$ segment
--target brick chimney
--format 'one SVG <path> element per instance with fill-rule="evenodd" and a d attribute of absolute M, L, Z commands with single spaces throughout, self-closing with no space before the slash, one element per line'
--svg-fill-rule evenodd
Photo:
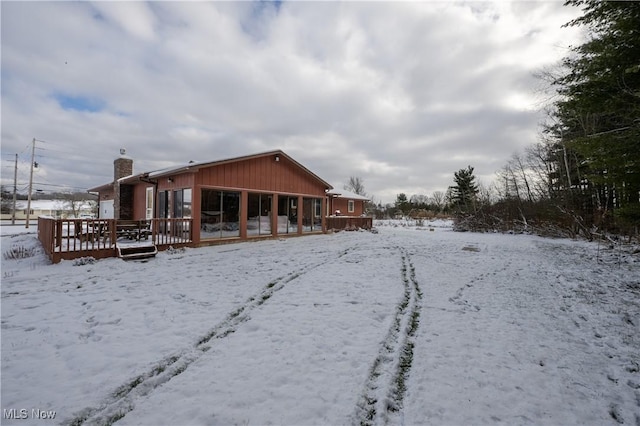
<path fill-rule="evenodd" d="M 126 156 L 126 149 L 120 149 L 120 157 L 114 160 L 114 182 L 121 178 L 129 176 L 133 174 L 133 161 L 130 157 Z"/>
<path fill-rule="evenodd" d="M 126 156 L 126 149 L 120 149 L 120 157 L 114 160 L 114 181 L 113 185 L 114 189 L 114 219 L 121 219 L 121 189 L 118 180 L 124 177 L 131 176 L 133 173 L 133 161 L 130 157 Z"/>

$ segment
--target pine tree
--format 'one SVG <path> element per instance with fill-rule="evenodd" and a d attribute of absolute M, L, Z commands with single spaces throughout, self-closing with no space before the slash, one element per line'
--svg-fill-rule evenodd
<path fill-rule="evenodd" d="M 406 216 L 411 209 L 411 204 L 408 199 L 405 193 L 400 193 L 399 195 L 398 193 L 395 203 L 395 208 L 401 210 L 404 216 L 405 215 Z"/>
<path fill-rule="evenodd" d="M 474 169 L 471 165 L 465 169 L 461 169 L 457 172 L 454 173 L 454 178 L 455 186 L 450 187 L 450 201 L 453 209 L 461 213 L 470 213 L 475 211 L 477 196 L 479 192 L 473 173 Z"/>
<path fill-rule="evenodd" d="M 584 14 L 566 25 L 571 26 L 584 26 L 591 36 L 584 44 L 572 48 L 572 55 L 564 60 L 566 73 L 554 81 L 561 98 L 555 105 L 556 109 L 555 117 L 558 123 L 552 130 L 559 142 L 555 150 L 558 154 L 557 165 L 559 187 L 571 202 L 571 208 L 585 217 L 600 215 L 604 216 L 612 209 L 620 221 L 629 224 L 640 220 L 640 2 L 615 2 L 591 0 L 568 0 L 565 5 L 582 7 Z"/>

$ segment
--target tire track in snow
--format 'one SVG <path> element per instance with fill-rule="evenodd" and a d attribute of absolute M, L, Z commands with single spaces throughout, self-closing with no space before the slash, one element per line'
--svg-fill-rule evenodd
<path fill-rule="evenodd" d="M 389 424 L 391 415 L 399 412 L 402 408 L 404 395 L 406 391 L 406 381 L 409 375 L 412 363 L 415 343 L 415 336 L 419 323 L 422 294 L 415 275 L 415 270 L 407 250 L 399 247 L 401 258 L 401 276 L 404 287 L 404 294 L 396 308 L 394 319 L 390 328 L 370 369 L 364 390 L 357 403 L 354 424 L 365 425 Z"/>
<path fill-rule="evenodd" d="M 351 247 L 342 251 L 336 256 L 328 256 L 320 262 L 305 266 L 273 280 L 268 283 L 257 293 L 249 298 L 245 303 L 228 314 L 224 319 L 198 340 L 193 347 L 185 349 L 178 354 L 167 357 L 156 363 L 152 369 L 133 378 L 120 386 L 98 407 L 88 407 L 77 412 L 74 417 L 63 422 L 64 425 L 74 426 L 85 425 L 111 425 L 118 421 L 135 408 L 135 400 L 146 396 L 155 389 L 183 372 L 194 362 L 210 349 L 216 339 L 222 339 L 235 332 L 238 326 L 250 319 L 250 313 L 264 304 L 277 292 L 283 289 L 286 285 L 307 273 L 327 263 L 342 258 L 356 248 Z"/>

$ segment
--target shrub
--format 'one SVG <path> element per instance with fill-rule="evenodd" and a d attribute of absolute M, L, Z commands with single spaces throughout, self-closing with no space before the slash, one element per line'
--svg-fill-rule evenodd
<path fill-rule="evenodd" d="M 80 266 L 90 264 L 94 264 L 96 261 L 96 259 L 90 256 L 86 257 L 84 257 L 78 258 L 73 261 L 73 266 Z"/>
<path fill-rule="evenodd" d="M 24 259 L 29 258 L 35 256 L 36 252 L 36 248 L 34 247 L 29 248 L 22 246 L 15 246 L 4 252 L 4 258 L 7 260 L 13 260 Z"/>

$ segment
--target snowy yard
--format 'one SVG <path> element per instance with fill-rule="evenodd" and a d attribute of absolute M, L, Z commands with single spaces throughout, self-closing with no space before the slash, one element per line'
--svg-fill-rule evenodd
<path fill-rule="evenodd" d="M 234 425 L 462 424 L 640 425 L 640 255 L 594 243 L 514 235 L 457 233 L 443 226 L 406 227 L 378 224 L 379 233 L 350 232 L 164 252 L 146 262 L 108 259 L 82 265 L 69 261 L 50 266 L 41 253 L 19 260 L 2 259 L 1 365 L 3 424 Z M 2 249 L 36 246 L 35 234 L 3 231 Z"/>

